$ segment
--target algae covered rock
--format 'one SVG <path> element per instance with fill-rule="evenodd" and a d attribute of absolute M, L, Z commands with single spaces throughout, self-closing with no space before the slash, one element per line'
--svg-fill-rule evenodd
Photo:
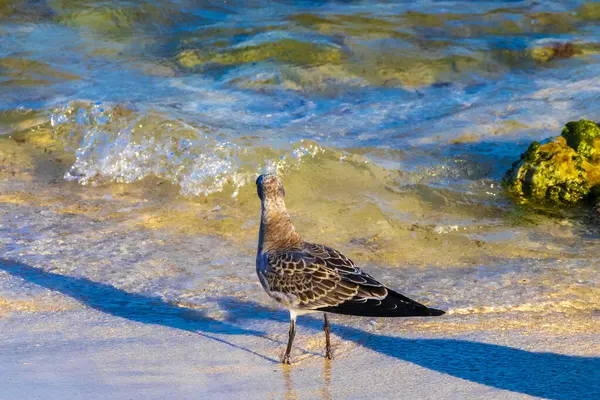
<path fill-rule="evenodd" d="M 592 196 L 597 192 L 600 181 L 600 129 L 597 124 L 591 121 L 582 120 L 577 122 L 568 122 L 561 135 L 543 144 L 534 141 L 527 150 L 505 175 L 503 182 L 509 193 L 521 201 L 530 201 L 546 204 L 576 204 L 591 194 Z"/>
<path fill-rule="evenodd" d="M 574 121 L 567 123 L 561 134 L 566 140 L 568 145 L 575 150 L 581 155 L 587 158 L 595 158 L 596 155 L 600 155 L 600 126 L 592 121 L 585 120 L 581 120 L 576 122 Z"/>
<path fill-rule="evenodd" d="M 583 199 L 589 191 L 586 174 L 582 166 L 583 158 L 567 145 L 564 138 L 559 138 L 554 141 L 544 144 L 533 142 L 518 162 L 513 165 L 504 178 L 508 191 L 517 198 L 533 200 L 542 203 L 575 203 Z"/>

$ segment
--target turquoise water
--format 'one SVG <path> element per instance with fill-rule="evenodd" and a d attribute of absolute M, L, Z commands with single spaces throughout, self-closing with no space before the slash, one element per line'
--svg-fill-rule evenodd
<path fill-rule="evenodd" d="M 165 172 L 165 176 L 183 184 L 182 192 L 193 196 L 221 190 L 224 178 L 238 186 L 262 169 L 272 169 L 279 157 L 295 158 L 305 150 L 293 151 L 303 139 L 317 142 L 320 147 L 365 155 L 368 160 L 391 169 L 437 176 L 431 184 L 459 185 L 462 179 L 498 178 L 531 140 L 556 134 L 567 120 L 597 116 L 600 15 L 598 3 L 578 1 L 542 2 L 268 2 L 231 2 L 215 5 L 183 1 L 158 2 L 14 1 L 1 3 L 0 78 L 5 89 L 0 99 L 2 132 L 10 132 L 12 120 L 32 111 L 62 122 L 65 107 L 77 114 L 80 100 L 99 105 L 90 113 L 101 113 L 111 122 L 111 109 L 118 104 L 132 109 L 132 115 L 116 132 L 129 135 L 134 129 L 136 138 L 103 137 L 102 128 L 84 123 L 85 117 L 73 122 L 81 129 L 71 151 L 83 146 L 81 135 L 97 141 L 75 165 L 83 183 L 87 178 L 131 181 L 154 173 L 160 157 L 169 155 L 174 148 L 190 150 L 183 160 L 169 160 L 174 170 L 184 164 L 186 172 Z M 151 155 L 141 167 L 138 156 L 114 156 L 129 146 Z M 148 130 L 136 122 L 147 119 L 155 123 Z M 186 143 L 172 144 L 189 128 Z M 280 150 L 276 155 L 263 154 L 266 147 Z M 115 171 L 115 163 L 129 164 Z"/>

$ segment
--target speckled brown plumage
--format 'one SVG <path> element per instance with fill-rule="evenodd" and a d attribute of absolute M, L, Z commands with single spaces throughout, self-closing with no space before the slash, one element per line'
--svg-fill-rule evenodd
<path fill-rule="evenodd" d="M 267 267 L 261 272 L 266 280 L 269 291 L 286 293 L 296 295 L 298 299 L 297 308 L 301 310 L 317 310 L 321 308 L 333 307 L 353 299 L 357 301 L 365 299 L 383 299 L 387 294 L 386 288 L 371 277 L 354 266 L 353 262 L 334 249 L 319 245 L 303 242 L 298 250 L 276 251 L 267 253 Z"/>

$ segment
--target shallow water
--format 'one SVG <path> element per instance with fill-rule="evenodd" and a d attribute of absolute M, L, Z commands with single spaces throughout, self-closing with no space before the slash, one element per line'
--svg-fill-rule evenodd
<path fill-rule="evenodd" d="M 600 3 L 583 1 L 517 2 L 270 2 L 228 2 L 221 5 L 188 1 L 101 2 L 48 0 L 0 2 L 0 211 L 2 256 L 66 275 L 82 276 L 132 292 L 148 293 L 190 307 L 205 307 L 216 317 L 225 315 L 219 296 L 260 296 L 253 265 L 259 206 L 253 183 L 259 172 L 277 172 L 285 180 L 288 206 L 300 233 L 308 240 L 329 244 L 349 254 L 357 263 L 399 290 L 456 314 L 521 313 L 588 313 L 600 307 L 598 268 L 600 246 L 597 216 L 586 210 L 552 210 L 514 204 L 500 187 L 501 177 L 531 141 L 558 134 L 566 121 L 583 118 L 598 120 L 600 108 Z M 0 309 L 54 310 L 69 306 L 68 302 L 5 274 L 0 284 Z"/>

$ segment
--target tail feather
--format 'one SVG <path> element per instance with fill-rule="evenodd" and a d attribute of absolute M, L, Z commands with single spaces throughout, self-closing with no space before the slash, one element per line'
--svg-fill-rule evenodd
<path fill-rule="evenodd" d="M 319 311 L 358 316 L 387 317 L 405 317 L 428 316 L 439 316 L 445 314 L 445 311 L 427 307 L 407 297 L 388 289 L 388 294 L 383 300 L 370 299 L 366 301 L 362 301 L 350 300 L 338 305 L 319 309 Z"/>

